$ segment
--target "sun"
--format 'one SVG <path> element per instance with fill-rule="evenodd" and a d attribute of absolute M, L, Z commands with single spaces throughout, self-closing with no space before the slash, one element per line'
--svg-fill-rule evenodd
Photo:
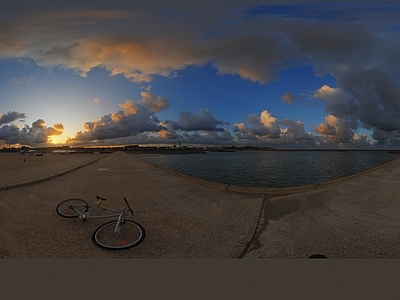
<path fill-rule="evenodd" d="M 66 138 L 61 135 L 57 136 L 56 135 L 54 136 L 49 136 L 48 139 L 48 143 L 54 145 L 62 145 L 66 143 Z"/>

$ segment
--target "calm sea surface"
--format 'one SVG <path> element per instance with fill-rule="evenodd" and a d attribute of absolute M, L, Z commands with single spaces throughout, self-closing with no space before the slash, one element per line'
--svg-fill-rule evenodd
<path fill-rule="evenodd" d="M 210 181 L 238 186 L 259 187 L 285 187 L 315 184 L 355 174 L 391 161 L 400 157 L 399 155 L 389 153 L 385 151 L 350 151 L 346 152 L 310 151 L 273 151 L 269 152 L 253 151 L 249 152 L 210 152 L 203 154 L 165 155 L 142 157 L 146 161 L 180 173 Z"/>

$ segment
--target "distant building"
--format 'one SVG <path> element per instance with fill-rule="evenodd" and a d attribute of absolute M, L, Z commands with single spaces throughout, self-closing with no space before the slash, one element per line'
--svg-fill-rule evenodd
<path fill-rule="evenodd" d="M 74 150 L 54 150 L 52 151 L 51 152 L 51 153 L 56 154 L 74 154 L 77 152 Z"/>
<path fill-rule="evenodd" d="M 140 145 L 127 145 L 129 146 L 125 146 L 124 149 L 125 150 L 129 151 L 138 150 L 139 146 Z"/>

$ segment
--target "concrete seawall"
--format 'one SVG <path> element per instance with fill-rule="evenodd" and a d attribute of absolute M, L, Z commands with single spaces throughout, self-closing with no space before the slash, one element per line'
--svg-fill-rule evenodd
<path fill-rule="evenodd" d="M 321 185 L 323 187 L 328 187 L 337 184 L 342 183 L 348 180 L 352 179 L 365 175 L 369 173 L 385 167 L 397 162 L 400 161 L 400 158 L 397 159 L 376 167 L 366 170 L 362 172 L 357 173 L 353 175 L 348 176 L 325 182 L 322 182 Z"/>
<path fill-rule="evenodd" d="M 271 188 L 255 187 L 237 186 L 233 185 L 214 182 L 190 176 L 180 173 L 174 171 L 152 163 L 142 159 L 140 155 L 133 155 L 135 157 L 152 166 L 163 170 L 166 172 L 175 176 L 179 176 L 186 179 L 197 182 L 203 185 L 222 190 L 243 193 L 257 194 L 270 195 L 283 195 L 299 193 L 315 190 L 322 188 L 328 187 L 337 184 L 342 183 L 346 181 L 369 173 L 374 171 L 378 169 L 389 165 L 397 161 L 395 160 L 374 168 L 352 175 L 321 183 L 320 185 L 314 184 L 304 185 L 302 186 L 284 187 Z"/>

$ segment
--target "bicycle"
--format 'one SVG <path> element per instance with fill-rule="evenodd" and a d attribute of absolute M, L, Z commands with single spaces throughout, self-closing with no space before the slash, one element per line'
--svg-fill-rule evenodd
<path fill-rule="evenodd" d="M 76 218 L 78 217 L 85 222 L 89 219 L 103 218 L 118 217 L 118 219 L 110 221 L 98 227 L 92 234 L 92 240 L 96 246 L 104 249 L 119 250 L 131 248 L 140 244 L 145 239 L 145 229 L 138 223 L 124 218 L 127 211 L 134 215 L 133 211 L 125 197 L 124 198 L 126 204 L 127 205 L 120 210 L 110 208 L 101 203 L 107 199 L 97 196 L 96 195 L 97 201 L 95 204 L 90 204 L 83 199 L 75 198 L 67 199 L 59 203 L 56 208 L 56 212 L 61 216 L 67 218 Z M 112 212 L 104 215 L 90 215 L 99 208 Z"/>

